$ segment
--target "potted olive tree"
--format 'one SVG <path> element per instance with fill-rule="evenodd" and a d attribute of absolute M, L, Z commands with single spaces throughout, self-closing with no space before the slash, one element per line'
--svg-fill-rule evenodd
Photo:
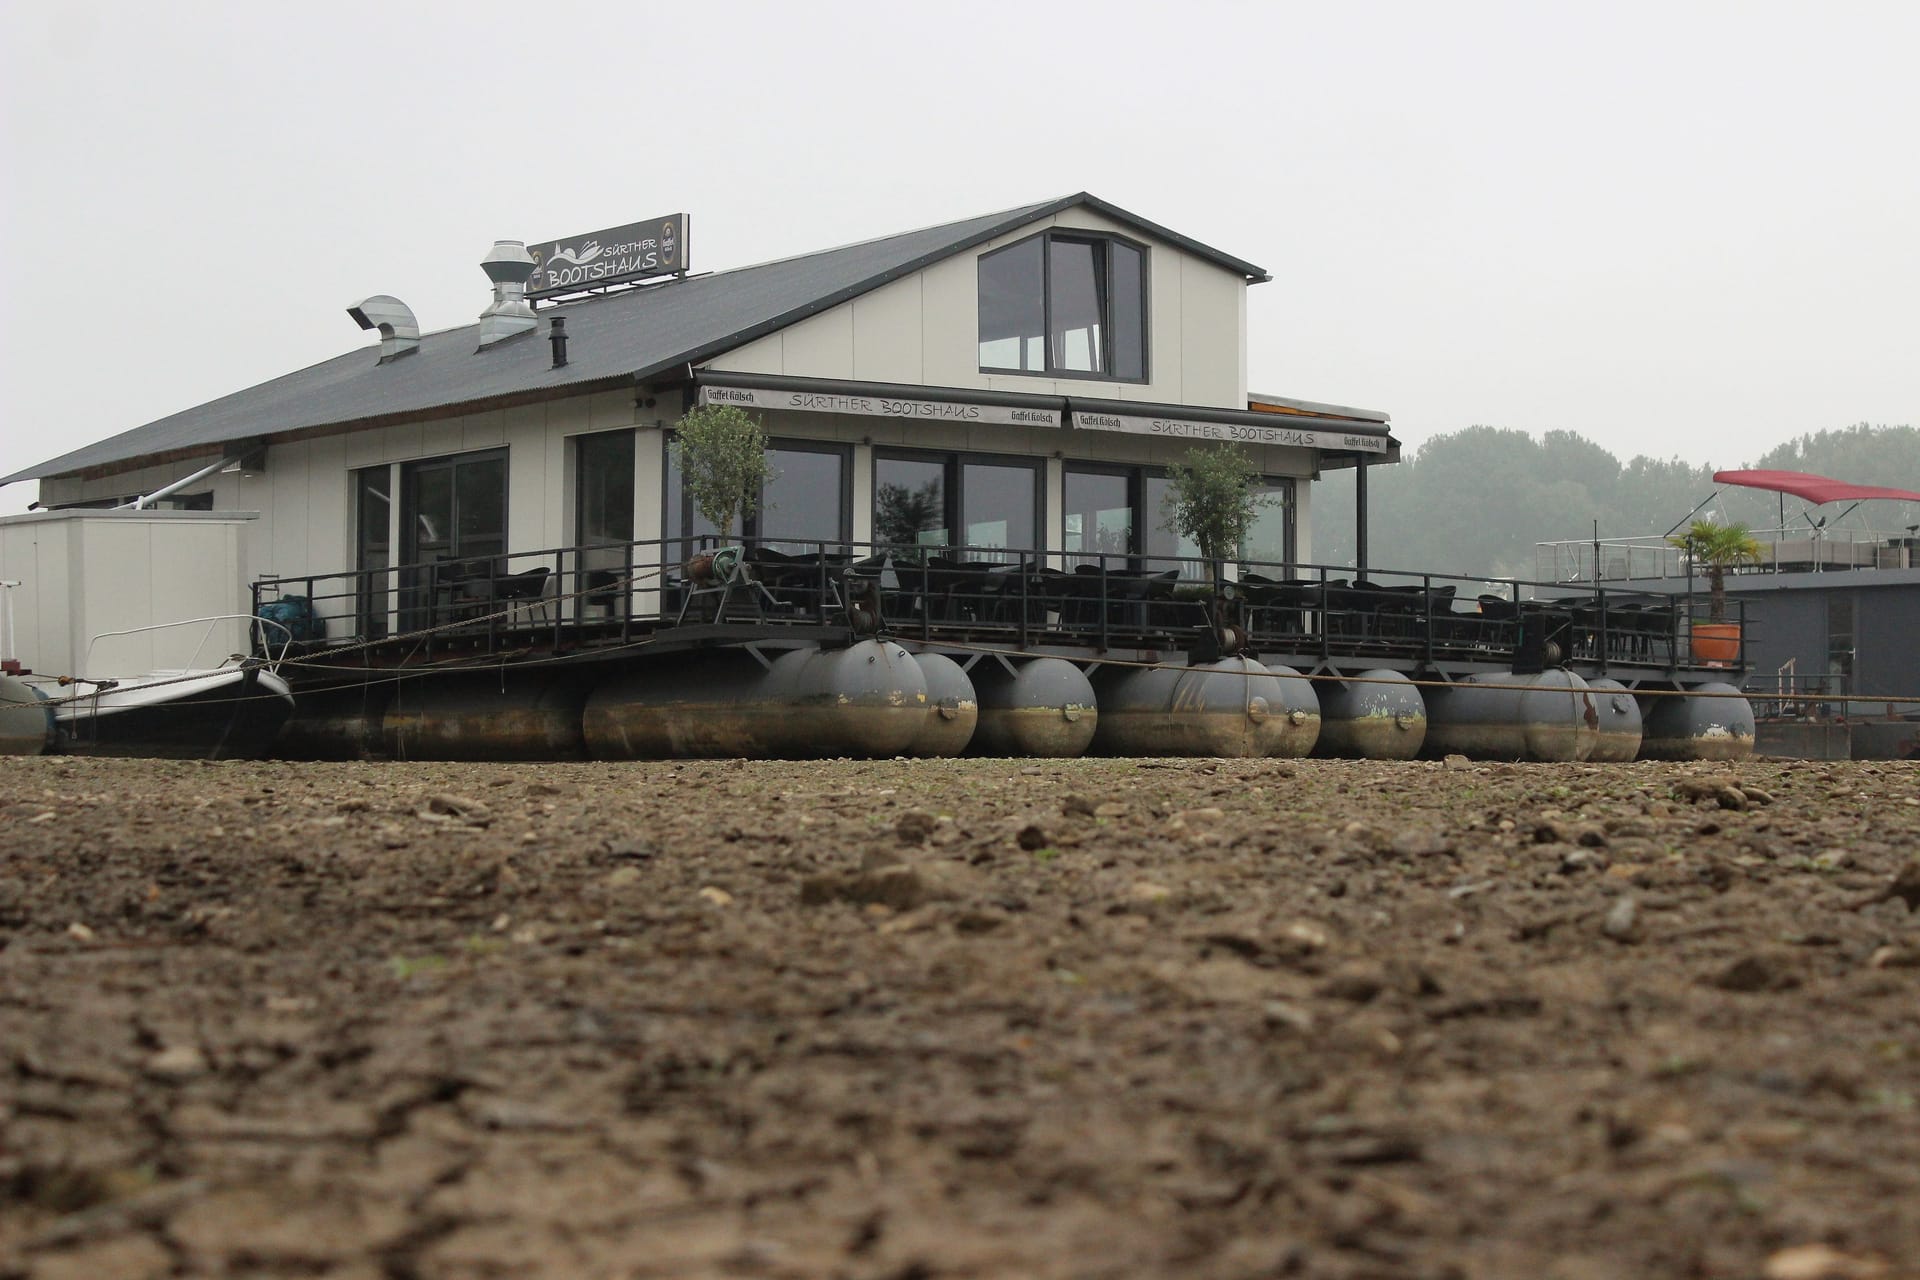
<path fill-rule="evenodd" d="M 672 446 L 674 460 L 682 475 L 689 500 L 717 529 L 720 548 L 692 556 L 687 563 L 688 576 L 700 582 L 711 578 L 719 561 L 730 572 L 740 561 L 739 549 L 728 546 L 737 516 L 743 523 L 758 508 L 763 487 L 775 476 L 766 456 L 766 437 L 760 422 L 736 406 L 711 404 L 694 407 L 677 422 Z"/>
<path fill-rule="evenodd" d="M 1695 520 L 1684 533 L 1668 537 L 1668 541 L 1688 556 L 1691 563 L 1705 569 L 1709 585 L 1709 622 L 1692 624 L 1692 646 L 1695 657 L 1714 662 L 1737 662 L 1740 649 L 1740 625 L 1726 622 L 1725 572 L 1733 567 L 1760 562 L 1763 552 L 1747 525 L 1740 523 L 1721 525 L 1705 519 Z"/>
<path fill-rule="evenodd" d="M 1212 447 L 1188 449 L 1183 462 L 1170 468 L 1162 512 L 1163 521 L 1178 533 L 1193 540 L 1208 561 L 1214 594 L 1218 595 L 1226 557 L 1236 554 L 1253 528 L 1261 510 L 1273 503 L 1273 496 L 1256 492 L 1260 477 L 1251 460 L 1234 444 L 1224 444 Z"/>

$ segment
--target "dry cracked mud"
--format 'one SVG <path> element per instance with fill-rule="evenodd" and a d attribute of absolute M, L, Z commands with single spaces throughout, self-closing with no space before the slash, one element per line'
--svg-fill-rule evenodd
<path fill-rule="evenodd" d="M 50 758 L 11 762 L 0 808 L 0 1276 L 8 1280 L 230 1276 L 394 1280 L 554 1277 L 1219 1277 L 1859 1280 L 1920 1274 L 1920 765 L 1790 763 L 1604 766 L 1139 760 L 499 765 L 114 762 Z"/>

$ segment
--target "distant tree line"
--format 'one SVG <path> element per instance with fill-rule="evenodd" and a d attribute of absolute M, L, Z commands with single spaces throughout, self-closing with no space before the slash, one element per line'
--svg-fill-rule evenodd
<path fill-rule="evenodd" d="M 1370 470 L 1370 561 L 1376 569 L 1438 570 L 1495 576 L 1533 577 L 1535 543 L 1592 538 L 1597 519 L 1601 538 L 1665 535 L 1714 492 L 1713 471 L 1737 467 L 1807 471 L 1853 482 L 1920 490 L 1920 427 L 1857 425 L 1791 439 L 1752 461 L 1700 465 L 1640 456 L 1623 463 L 1607 450 L 1574 432 L 1553 429 L 1538 437 L 1522 430 L 1477 426 L 1431 438 L 1403 462 Z M 1312 561 L 1347 566 L 1354 560 L 1352 471 L 1336 471 L 1314 488 Z M 1784 500 L 1785 521 L 1799 528 L 1825 518 L 1829 528 L 1895 533 L 1920 522 L 1920 503 L 1869 502 L 1841 519 L 1844 504 L 1817 508 L 1790 496 Z M 1719 494 L 1699 514 L 1763 530 L 1780 526 L 1782 507 L 1778 494 L 1719 485 Z"/>

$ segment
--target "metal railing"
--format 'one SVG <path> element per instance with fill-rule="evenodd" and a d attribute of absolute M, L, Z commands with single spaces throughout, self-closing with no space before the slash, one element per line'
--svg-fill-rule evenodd
<path fill-rule="evenodd" d="M 1920 536 L 1851 529 L 1822 530 L 1804 525 L 1752 530 L 1752 535 L 1762 551 L 1760 561 L 1731 570 L 1732 574 L 1842 571 L 1855 569 L 1920 568 Z M 1704 570 L 1664 537 L 1649 536 L 1540 542 L 1535 544 L 1535 577 L 1555 584 L 1668 580 L 1703 576 Z"/>
<path fill-rule="evenodd" d="M 1362 577 L 1337 566 L 1238 561 L 1220 565 L 1221 589 L 1214 590 L 1215 566 L 1201 559 L 962 546 L 938 547 L 790 540 L 736 542 L 727 552 L 707 537 L 551 548 L 467 559 L 263 579 L 252 584 L 254 608 L 296 600 L 310 627 L 277 610 L 307 652 L 346 644 L 399 646 L 431 656 L 438 646 L 575 648 L 695 626 L 838 627 L 862 626 L 912 640 L 1139 650 L 1184 649 L 1231 626 L 1252 648 L 1301 661 L 1370 658 L 1415 665 L 1503 661 L 1525 654 L 1600 671 L 1744 666 L 1744 625 L 1728 649 L 1708 650 L 1697 596 L 1600 588 L 1570 594 L 1548 582 L 1379 569 Z"/>
<path fill-rule="evenodd" d="M 1790 658 L 1773 673 L 1752 673 L 1742 685 L 1743 691 L 1748 693 L 1756 716 L 1763 719 L 1834 719 L 1847 717 L 1852 681 L 1848 676 L 1838 673 L 1799 674 L 1797 670 L 1797 658 Z"/>

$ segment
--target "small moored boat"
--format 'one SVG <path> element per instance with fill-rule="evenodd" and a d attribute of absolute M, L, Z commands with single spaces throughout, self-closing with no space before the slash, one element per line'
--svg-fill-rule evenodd
<path fill-rule="evenodd" d="M 288 682 L 275 671 L 287 649 L 283 640 L 276 656 L 262 644 L 261 656 L 235 655 L 220 665 L 151 670 L 137 676 L 120 678 L 22 675 L 18 680 L 44 697 L 55 726 L 53 750 L 65 754 L 220 759 L 264 757 L 295 706 Z M 99 635 L 95 640 L 184 625 L 217 624 L 237 620 L 260 630 L 286 630 L 270 620 L 237 615 L 192 620 Z"/>

